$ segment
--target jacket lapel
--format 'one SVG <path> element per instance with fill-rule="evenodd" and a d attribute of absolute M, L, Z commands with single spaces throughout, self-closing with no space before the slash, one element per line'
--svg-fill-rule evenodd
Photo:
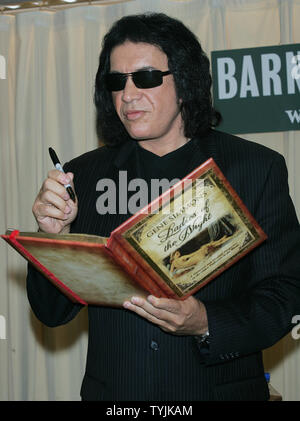
<path fill-rule="evenodd" d="M 215 132 L 211 130 L 204 136 L 197 138 L 197 142 L 195 142 L 194 149 L 187 173 L 187 174 L 192 171 L 203 163 L 210 158 L 213 158 L 217 164 L 221 168 L 223 165 L 216 140 Z"/>

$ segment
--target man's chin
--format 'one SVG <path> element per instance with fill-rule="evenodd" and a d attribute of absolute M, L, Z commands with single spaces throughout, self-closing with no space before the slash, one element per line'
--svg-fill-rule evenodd
<path fill-rule="evenodd" d="M 137 142 L 151 141 L 155 141 L 156 139 L 150 136 L 149 137 L 145 136 L 133 136 L 131 135 L 132 140 L 136 141 Z"/>

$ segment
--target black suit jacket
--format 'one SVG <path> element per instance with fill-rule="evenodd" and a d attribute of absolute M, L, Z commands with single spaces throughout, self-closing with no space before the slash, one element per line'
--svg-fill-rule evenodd
<path fill-rule="evenodd" d="M 294 208 L 288 193 L 287 174 L 285 163 L 281 155 L 263 146 L 216 131 L 211 131 L 195 144 L 186 174 L 210 157 L 214 158 L 227 178 L 268 236 L 268 240 L 199 291 L 195 296 L 204 302 L 207 310 L 210 336 L 209 352 L 198 347 L 194 337 L 169 334 L 131 312 L 121 309 L 89 306 L 89 339 L 86 369 L 81 391 L 82 399 L 99 400 L 193 401 L 198 400 L 268 400 L 268 390 L 264 375 L 261 350 L 272 345 L 289 332 L 293 315 L 300 314 L 300 230 Z M 118 184 L 119 170 L 127 171 L 129 181 L 137 176 L 133 141 L 118 148 L 103 147 L 74 159 L 65 168 L 75 173 L 75 187 L 79 202 L 78 216 L 72 226 L 72 231 L 109 236 L 111 231 L 131 215 L 98 215 L 95 203 L 100 194 L 96 189 L 97 181 L 103 178 L 111 178 Z M 55 326 L 68 322 L 77 314 L 81 307 L 72 303 L 30 266 L 27 281 L 28 296 L 34 313 L 46 325 Z"/>

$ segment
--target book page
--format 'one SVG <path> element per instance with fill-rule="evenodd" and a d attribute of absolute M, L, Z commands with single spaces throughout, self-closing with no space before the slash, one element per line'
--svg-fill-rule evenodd
<path fill-rule="evenodd" d="M 77 241 L 77 235 L 70 234 L 72 241 L 49 239 L 50 234 L 43 241 L 39 238 L 18 235 L 18 242 L 42 265 L 61 282 L 74 293 L 89 304 L 114 306 L 121 307 L 124 301 L 129 299 L 134 295 L 146 297 L 149 293 L 134 281 L 109 255 L 102 244 L 82 242 Z"/>

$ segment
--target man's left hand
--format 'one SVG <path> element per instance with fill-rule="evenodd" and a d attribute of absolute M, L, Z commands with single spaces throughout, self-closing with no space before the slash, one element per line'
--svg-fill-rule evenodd
<path fill-rule="evenodd" d="M 157 325 L 163 330 L 170 333 L 178 335 L 200 335 L 206 332 L 208 329 L 206 310 L 204 304 L 200 301 L 191 296 L 184 300 L 177 300 L 165 298 L 158 298 L 151 295 L 146 299 L 139 297 L 132 297 L 130 301 L 125 301 L 123 307 L 136 313 L 151 322 Z"/>

